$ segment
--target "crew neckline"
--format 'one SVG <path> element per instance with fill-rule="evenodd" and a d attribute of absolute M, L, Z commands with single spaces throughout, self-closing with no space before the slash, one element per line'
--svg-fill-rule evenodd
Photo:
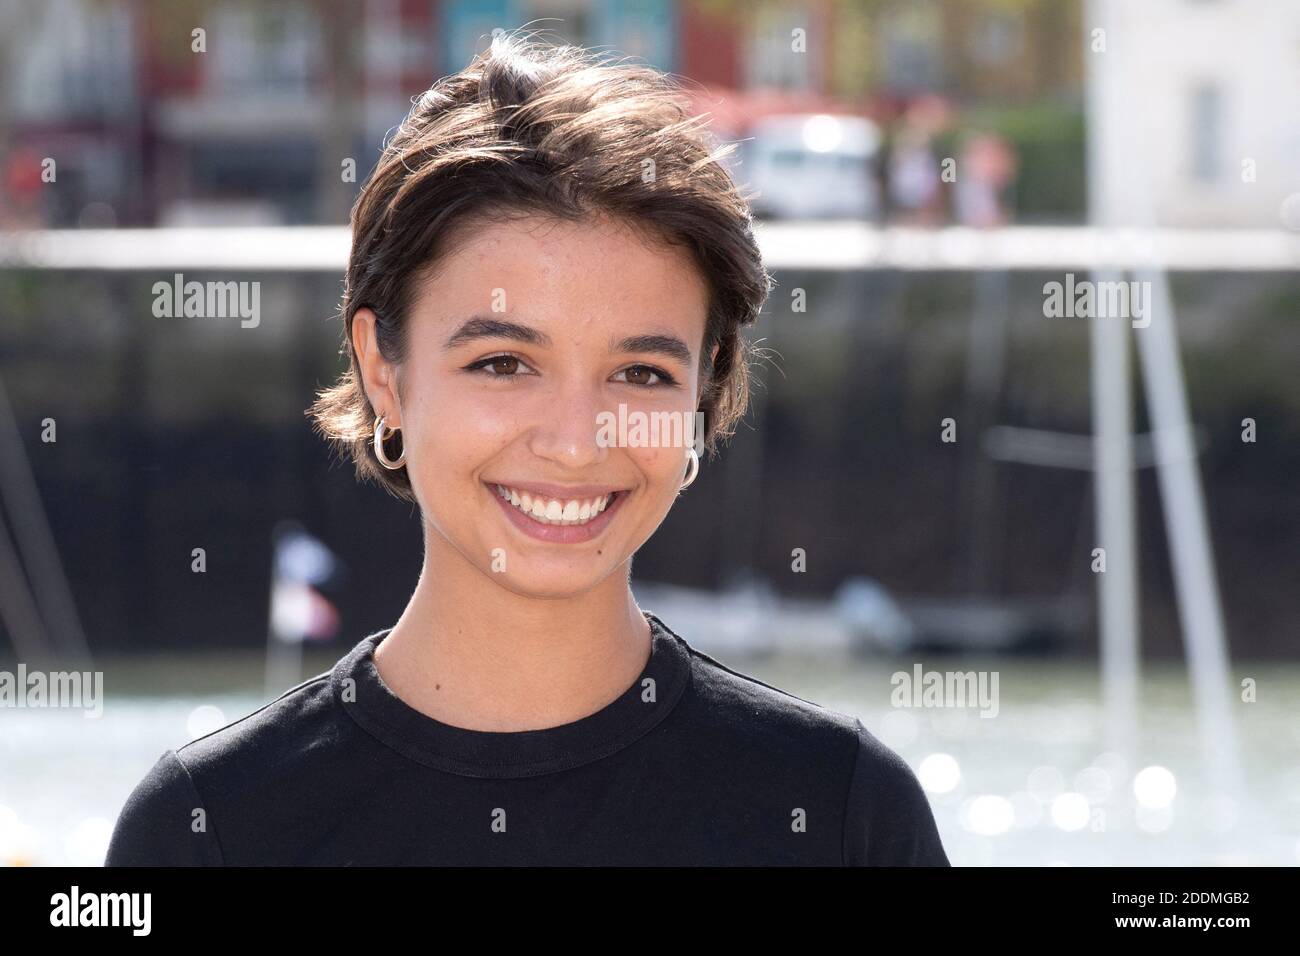
<path fill-rule="evenodd" d="M 471 730 L 444 723 L 418 711 L 396 695 L 383 681 L 374 662 L 374 651 L 393 629 L 389 626 L 366 636 L 331 669 L 330 682 L 334 698 L 362 728 L 388 746 L 421 764 L 463 776 L 497 778 L 536 776 L 580 766 L 613 754 L 645 735 L 667 716 L 690 684 L 690 647 L 652 612 L 641 611 L 651 626 L 651 654 L 640 675 L 620 696 L 596 712 L 572 722 L 538 730 L 507 732 Z M 654 681 L 654 701 L 643 700 L 647 679 Z"/>

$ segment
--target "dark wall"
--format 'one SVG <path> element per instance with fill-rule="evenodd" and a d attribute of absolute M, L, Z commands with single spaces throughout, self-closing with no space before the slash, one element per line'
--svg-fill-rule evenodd
<path fill-rule="evenodd" d="M 1086 322 L 1043 317 L 1041 285 L 1054 276 L 1028 274 L 979 280 L 969 274 L 783 274 L 754 336 L 767 351 L 752 411 L 720 458 L 704 461 L 699 479 L 634 561 L 637 578 L 714 587 L 751 568 L 787 594 L 829 594 L 847 577 L 863 573 L 906 595 L 1055 595 L 1092 592 L 1092 480 L 1087 472 L 991 462 L 978 441 L 985 426 L 1007 424 L 1085 434 L 1090 427 Z M 265 640 L 272 527 L 295 518 L 343 557 L 348 573 L 331 588 L 348 640 L 395 621 L 417 578 L 421 551 L 418 519 L 411 507 L 357 481 L 310 430 L 302 410 L 339 369 L 336 276 L 239 276 L 263 281 L 260 326 L 244 330 L 235 319 L 156 319 L 150 285 L 171 276 L 5 272 L 0 273 L 0 368 L 87 634 L 94 649 L 257 644 Z M 1291 646 L 1300 599 L 1293 585 L 1300 520 L 1295 476 L 1300 472 L 1300 335 L 1293 323 L 1300 295 L 1295 275 L 1177 276 L 1174 285 L 1194 416 L 1207 442 L 1201 462 L 1233 653 L 1278 656 Z M 1154 472 L 1138 476 L 1144 648 L 1151 654 L 1181 654 L 1162 512 Z M 971 344 L 1003 368 L 989 388 L 971 386 Z M 940 420 L 958 421 L 957 444 L 940 442 Z M 1255 445 L 1239 441 L 1245 416 L 1260 423 Z M 207 573 L 191 573 L 191 550 L 206 549 Z M 807 573 L 791 572 L 791 549 L 808 554 Z M 57 421 L 57 443 L 39 440 L 46 416 Z M 807 312 L 789 312 L 795 289 L 807 294 Z M 1139 396 L 1136 427 L 1147 428 Z"/>

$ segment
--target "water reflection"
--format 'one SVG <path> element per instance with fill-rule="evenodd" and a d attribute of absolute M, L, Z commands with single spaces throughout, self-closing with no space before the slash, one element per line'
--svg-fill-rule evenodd
<path fill-rule="evenodd" d="M 1279 703 L 1255 702 L 1242 714 L 1246 801 L 1238 803 L 1211 788 L 1191 727 L 1195 724 L 1185 680 L 1176 669 L 1150 671 L 1146 679 L 1138 755 L 1131 763 L 1104 748 L 1096 671 L 1084 662 L 1000 661 L 1001 701 L 997 718 L 982 718 L 977 709 L 890 707 L 890 675 L 899 669 L 893 661 L 775 656 L 757 660 L 723 654 L 725 664 L 855 718 L 906 759 L 926 791 L 953 865 L 1066 865 L 1075 866 L 1227 864 L 1294 865 L 1300 861 L 1300 770 L 1296 758 L 1297 729 L 1283 702 L 1300 697 L 1300 668 L 1272 666 Z M 171 658 L 105 663 L 106 703 L 102 719 L 87 721 L 75 710 L 9 710 L 0 716 L 0 862 L 10 865 L 99 864 L 125 796 L 163 752 L 236 720 L 266 703 L 257 656 L 231 655 L 218 664 Z M 230 690 L 185 696 L 174 692 L 211 676 L 214 666 L 231 678 Z M 343 653 L 311 657 L 303 674 L 319 673 Z M 168 697 L 147 693 L 149 687 L 173 689 Z"/>

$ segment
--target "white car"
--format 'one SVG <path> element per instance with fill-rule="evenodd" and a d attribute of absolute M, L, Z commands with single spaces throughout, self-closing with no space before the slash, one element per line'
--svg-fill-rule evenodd
<path fill-rule="evenodd" d="M 824 114 L 797 114 L 766 117 L 750 125 L 740 151 L 739 179 L 749 187 L 754 213 L 759 218 L 806 219 L 857 219 L 877 221 L 880 213 L 879 188 L 873 164 L 882 141 L 878 127 L 865 117 Z"/>

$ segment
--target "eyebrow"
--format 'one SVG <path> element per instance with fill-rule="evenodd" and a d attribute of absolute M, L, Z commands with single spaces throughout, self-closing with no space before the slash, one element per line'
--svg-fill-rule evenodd
<path fill-rule="evenodd" d="M 692 358 L 690 348 L 679 337 L 663 334 L 648 334 L 627 337 L 613 344 L 611 351 L 653 353 L 660 354 L 678 361 L 683 365 L 689 366 Z"/>
<path fill-rule="evenodd" d="M 484 338 L 506 338 L 541 347 L 550 347 L 553 343 L 548 335 L 529 326 L 506 320 L 475 316 L 462 323 L 444 342 L 443 350 L 451 350 L 462 344 Z M 657 333 L 630 336 L 611 342 L 610 351 L 657 353 L 676 360 L 687 366 L 691 364 L 692 354 L 690 348 L 681 338 L 669 334 Z"/>
<path fill-rule="evenodd" d="M 528 326 L 504 320 L 476 316 L 461 324 L 444 343 L 444 350 L 450 350 L 464 343 L 483 338 L 510 338 L 524 343 L 548 347 L 552 344 L 548 335 Z"/>

